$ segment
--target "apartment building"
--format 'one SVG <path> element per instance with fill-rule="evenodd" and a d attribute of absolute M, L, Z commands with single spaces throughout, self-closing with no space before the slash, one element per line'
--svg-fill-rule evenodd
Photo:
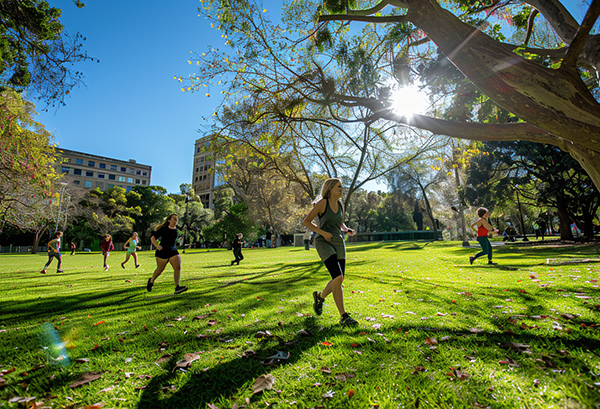
<path fill-rule="evenodd" d="M 195 144 L 192 180 L 192 186 L 197 196 L 199 196 L 205 208 L 212 209 L 213 207 L 213 203 L 215 184 L 214 163 L 214 157 L 213 153 L 205 150 L 209 147 L 209 137 L 205 137 L 196 140 Z"/>
<path fill-rule="evenodd" d="M 98 188 L 103 191 L 107 190 L 115 186 L 119 186 L 129 192 L 134 185 L 150 186 L 151 171 L 152 167 L 148 165 L 138 164 L 135 160 L 131 159 L 126 161 L 60 148 L 56 148 L 62 158 L 59 162 L 60 169 L 58 169 L 64 176 L 64 181 L 76 187 L 80 187 L 88 190 Z"/>

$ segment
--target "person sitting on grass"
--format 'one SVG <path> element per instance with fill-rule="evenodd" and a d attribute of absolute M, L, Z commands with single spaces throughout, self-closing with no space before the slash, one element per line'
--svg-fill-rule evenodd
<path fill-rule="evenodd" d="M 62 258 L 60 252 L 60 247 L 61 241 L 62 231 L 57 231 L 55 234 L 55 238 L 49 242 L 47 246 L 48 248 L 48 256 L 49 258 L 43 269 L 40 273 L 42 274 L 46 274 L 48 268 L 55 257 L 58 263 L 57 268 L 57 273 L 62 273 L 63 271 L 61 268 L 62 262 Z"/>
<path fill-rule="evenodd" d="M 477 212 L 479 219 L 470 225 L 472 230 L 476 225 L 477 229 L 477 240 L 483 250 L 474 256 L 469 257 L 470 264 L 472 265 L 475 260 L 480 257 L 484 255 L 488 255 L 488 265 L 498 265 L 492 261 L 492 249 L 491 244 L 489 240 L 488 235 L 490 231 L 497 232 L 499 231 L 493 228 L 488 221 L 489 214 L 488 209 L 482 207 L 477 210 Z"/>

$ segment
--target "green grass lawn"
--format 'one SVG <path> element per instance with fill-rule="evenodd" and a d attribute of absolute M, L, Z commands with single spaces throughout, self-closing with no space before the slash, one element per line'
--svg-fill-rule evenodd
<path fill-rule="evenodd" d="M 228 266 L 233 254 L 224 250 L 192 250 L 183 255 L 182 283 L 191 289 L 175 297 L 172 271 L 169 266 L 148 294 L 145 284 L 156 266 L 152 252 L 140 252 L 141 267 L 135 270 L 132 259 L 125 270 L 119 266 L 125 252 L 112 252 L 110 272 L 104 272 L 100 253 L 63 255 L 63 273 L 56 275 L 54 263 L 43 276 L 39 272 L 46 261 L 46 255 L 0 255 L 0 407 L 82 408 L 92 405 L 107 408 L 289 408 L 596 408 L 600 402 L 600 280 L 599 246 L 560 247 L 507 245 L 494 248 L 495 267 L 480 259 L 471 267 L 467 258 L 479 250 L 461 247 L 459 242 L 388 242 L 349 245 L 344 290 L 347 311 L 360 322 L 356 328 L 341 328 L 332 297 L 327 298 L 323 315 L 317 318 L 312 311 L 312 291 L 321 289 L 330 278 L 313 248 L 246 249 L 241 266 Z M 272 388 L 253 394 L 253 385 L 264 378 L 272 375 Z"/>

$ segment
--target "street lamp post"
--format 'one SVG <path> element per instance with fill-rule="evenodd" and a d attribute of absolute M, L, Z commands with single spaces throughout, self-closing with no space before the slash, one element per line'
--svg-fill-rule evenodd
<path fill-rule="evenodd" d="M 55 224 L 55 235 L 58 230 L 58 228 L 60 220 L 62 204 L 62 200 L 67 184 L 66 182 L 59 182 L 62 186 L 59 196 L 59 205 L 56 219 Z M 66 218 L 65 220 L 65 226 L 66 224 Z"/>

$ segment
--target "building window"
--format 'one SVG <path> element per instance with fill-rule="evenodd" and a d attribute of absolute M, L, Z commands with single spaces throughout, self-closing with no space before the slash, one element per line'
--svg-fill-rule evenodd
<path fill-rule="evenodd" d="M 135 183 L 139 185 L 140 183 L 140 179 L 136 179 L 135 182 Z"/>
<path fill-rule="evenodd" d="M 62 166 L 61 168 L 61 172 L 65 174 L 68 174 L 70 172 L 70 168 L 68 167 Z"/>
<path fill-rule="evenodd" d="M 118 179 L 119 182 L 125 182 L 126 178 L 121 176 L 119 176 Z"/>
<path fill-rule="evenodd" d="M 195 170 L 196 174 L 199 170 L 199 168 L 196 168 Z"/>
<path fill-rule="evenodd" d="M 101 173 L 98 173 L 97 176 L 99 178 L 105 179 L 103 178 L 105 178 L 105 174 Z"/>
<path fill-rule="evenodd" d="M 200 162 L 204 162 L 204 159 L 206 158 L 202 157 L 200 158 Z"/>
<path fill-rule="evenodd" d="M 198 181 L 198 177 L 195 177 L 195 181 L 197 182 Z"/>
<path fill-rule="evenodd" d="M 73 174 L 76 175 L 82 175 L 82 170 L 80 169 L 74 169 L 74 170 Z"/>
<path fill-rule="evenodd" d="M 118 169 L 119 168 L 115 165 L 110 165 L 110 170 L 117 171 Z"/>
<path fill-rule="evenodd" d="M 127 183 L 133 183 L 133 178 L 127 178 Z"/>
<path fill-rule="evenodd" d="M 86 177 L 93 177 L 94 173 L 91 171 L 86 171 Z"/>
<path fill-rule="evenodd" d="M 147 172 L 143 172 L 142 175 L 143 176 L 147 176 Z"/>
<path fill-rule="evenodd" d="M 78 180 L 74 180 L 73 183 L 74 185 L 78 186 L 80 185 L 80 181 Z"/>
<path fill-rule="evenodd" d="M 130 168 L 129 171 L 129 173 L 134 174 L 135 172 L 135 170 Z"/>
<path fill-rule="evenodd" d="M 86 180 L 84 183 L 84 187 L 89 188 L 93 187 L 92 186 L 92 181 L 90 181 Z"/>
<path fill-rule="evenodd" d="M 146 180 L 142 180 L 142 185 L 146 185 Z"/>
<path fill-rule="evenodd" d="M 102 163 L 99 163 L 99 168 L 104 169 L 106 169 L 106 164 Z"/>
<path fill-rule="evenodd" d="M 139 170 L 137 170 L 136 173 L 136 175 L 141 175 L 141 171 Z"/>
<path fill-rule="evenodd" d="M 120 170 L 122 172 L 126 172 L 126 167 L 121 167 Z"/>
<path fill-rule="evenodd" d="M 197 149 L 197 153 L 200 153 L 201 149 L 199 146 Z"/>
<path fill-rule="evenodd" d="M 115 185 L 113 184 L 108 184 L 108 189 L 111 189 L 115 187 Z"/>
<path fill-rule="evenodd" d="M 112 174 L 109 174 L 108 177 L 109 180 L 115 180 L 116 178 L 116 176 Z"/>
<path fill-rule="evenodd" d="M 78 165 L 83 165 L 83 159 L 75 159 L 75 163 Z"/>
<path fill-rule="evenodd" d="M 88 161 L 88 166 L 91 167 L 95 167 L 95 162 L 93 161 Z"/>

